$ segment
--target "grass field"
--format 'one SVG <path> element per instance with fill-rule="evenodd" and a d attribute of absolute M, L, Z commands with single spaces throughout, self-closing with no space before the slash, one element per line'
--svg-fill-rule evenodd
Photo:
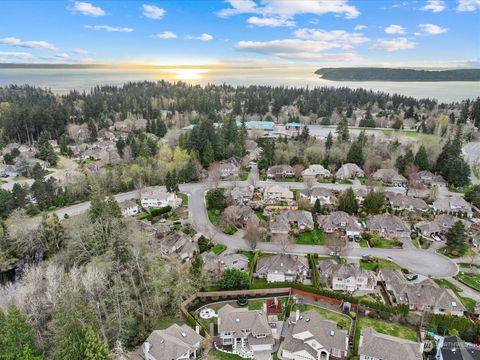
<path fill-rule="evenodd" d="M 213 225 L 218 225 L 220 221 L 220 214 L 221 216 L 220 210 L 216 209 L 211 209 L 209 210 L 208 211 L 208 217 L 210 221 Z"/>
<path fill-rule="evenodd" d="M 476 268 L 480 269 L 480 265 L 476 264 L 467 263 L 463 262 L 461 262 L 457 263 L 458 266 L 462 268 Z"/>
<path fill-rule="evenodd" d="M 188 207 L 189 202 L 188 195 L 184 193 L 178 193 L 178 196 L 181 198 L 182 202 L 182 206 L 184 207 Z"/>
<path fill-rule="evenodd" d="M 217 255 L 220 255 L 224 250 L 225 252 L 226 247 L 224 245 L 220 244 L 217 244 L 210 250 Z"/>
<path fill-rule="evenodd" d="M 324 235 L 321 229 L 313 229 L 315 230 L 311 230 L 300 233 L 297 239 L 296 240 L 296 244 L 307 245 L 323 245 L 324 243 Z"/>
<path fill-rule="evenodd" d="M 350 329 L 352 321 L 351 318 L 346 315 L 317 306 L 309 304 L 300 304 L 293 306 L 292 311 L 299 309 L 301 313 L 310 310 L 314 310 L 318 312 L 323 318 L 337 322 L 338 327 L 346 330 Z"/>
<path fill-rule="evenodd" d="M 360 260 L 360 268 L 366 270 L 370 270 L 375 271 L 378 269 L 386 268 L 389 269 L 401 269 L 401 267 L 397 264 L 393 262 L 388 261 L 384 259 L 378 258 L 372 258 L 369 260 Z"/>
<path fill-rule="evenodd" d="M 473 289 L 480 292 L 480 275 L 478 274 L 460 272 L 457 276 L 458 280 Z"/>
<path fill-rule="evenodd" d="M 376 319 L 366 318 L 359 318 L 356 323 L 354 343 L 354 353 L 357 354 L 358 352 L 358 345 L 360 339 L 361 329 L 370 327 L 376 330 L 377 332 L 413 341 L 417 341 L 416 331 L 408 327 L 397 324 Z"/>

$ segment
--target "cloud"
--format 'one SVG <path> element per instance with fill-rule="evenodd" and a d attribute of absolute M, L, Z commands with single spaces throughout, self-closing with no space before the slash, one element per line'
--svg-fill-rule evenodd
<path fill-rule="evenodd" d="M 310 40 L 327 43 L 332 47 L 336 47 L 345 49 L 349 49 L 356 45 L 359 45 L 366 42 L 370 40 L 361 33 L 350 33 L 346 31 L 342 30 L 336 30 L 328 31 L 320 29 L 316 29 L 302 28 L 304 29 L 299 29 L 294 32 L 295 37 L 299 39 L 306 40 Z"/>
<path fill-rule="evenodd" d="M 165 31 L 165 32 L 158 34 L 154 35 L 154 37 L 162 39 L 176 39 L 178 36 L 174 33 L 169 31 Z"/>
<path fill-rule="evenodd" d="M 427 4 L 419 9 L 426 11 L 431 11 L 435 13 L 438 12 L 442 12 L 445 8 L 445 4 L 443 0 L 427 0 Z"/>
<path fill-rule="evenodd" d="M 48 42 L 44 41 L 24 41 L 20 39 L 12 37 L 8 37 L 6 38 L 0 38 L 0 44 L 10 45 L 19 47 L 30 48 L 37 48 L 50 50 L 55 51 L 59 50 L 55 47 L 55 46 Z"/>
<path fill-rule="evenodd" d="M 448 28 L 444 28 L 440 26 L 433 24 L 420 24 L 419 26 L 423 33 L 423 34 L 430 35 L 437 35 L 448 32 Z"/>
<path fill-rule="evenodd" d="M 400 34 L 405 34 L 405 28 L 399 25 L 392 24 L 386 28 L 384 29 L 385 33 L 390 34 L 397 34 L 402 35 Z"/>
<path fill-rule="evenodd" d="M 286 18 L 278 17 L 261 17 L 252 16 L 247 19 L 247 22 L 253 25 L 264 27 L 291 27 L 295 26 L 295 22 Z"/>
<path fill-rule="evenodd" d="M 360 24 L 354 27 L 355 32 L 356 31 L 360 31 L 363 30 L 367 28 L 367 26 L 362 24 Z"/>
<path fill-rule="evenodd" d="M 73 48 L 72 52 L 78 54 L 88 54 L 89 52 L 89 51 L 84 49 L 78 48 L 74 49 Z"/>
<path fill-rule="evenodd" d="M 161 19 L 164 15 L 166 11 L 162 8 L 155 6 L 156 5 L 143 4 L 142 7 L 142 12 L 145 17 L 156 20 Z"/>
<path fill-rule="evenodd" d="M 364 43 L 370 40 L 360 33 L 352 33 L 342 30 L 336 30 L 330 31 L 319 29 L 302 28 L 294 31 L 294 38 L 265 41 L 241 41 L 236 43 L 235 48 L 240 51 L 250 52 L 260 54 L 273 56 L 285 59 L 324 59 L 344 61 L 358 60 L 359 56 L 354 52 L 339 52 L 333 53 L 324 51 L 335 50 L 351 50 L 356 46 Z"/>
<path fill-rule="evenodd" d="M 33 57 L 34 56 L 30 53 L 26 52 L 0 52 L 0 58 L 27 59 L 32 59 Z"/>
<path fill-rule="evenodd" d="M 59 60 L 67 60 L 71 59 L 71 56 L 69 54 L 65 53 L 63 53 L 55 55 L 55 58 Z"/>
<path fill-rule="evenodd" d="M 262 0 L 260 5 L 251 0 L 227 0 L 231 7 L 219 11 L 217 15 L 221 17 L 226 17 L 241 14 L 259 14 L 268 17 L 284 17 L 292 20 L 296 15 L 308 14 L 321 15 L 331 13 L 348 18 L 356 18 L 360 13 L 356 7 L 348 4 L 348 0 L 298 0 L 294 1 L 276 0 Z"/>
<path fill-rule="evenodd" d="M 120 32 L 129 33 L 134 31 L 134 29 L 133 28 L 125 27 L 115 27 L 107 25 L 85 25 L 84 27 L 91 30 L 96 30 L 96 31 L 100 30 L 104 30 L 108 32 Z"/>
<path fill-rule="evenodd" d="M 79 13 L 83 15 L 94 17 L 104 16 L 107 14 L 106 13 L 102 8 L 94 6 L 90 3 L 86 2 L 81 2 L 75 1 L 72 8 L 72 12 Z"/>
<path fill-rule="evenodd" d="M 458 3 L 456 10 L 460 12 L 473 12 L 480 8 L 480 0 L 459 0 Z"/>
<path fill-rule="evenodd" d="M 392 52 L 402 50 L 411 49 L 415 48 L 416 44 L 416 43 L 409 40 L 405 38 L 401 37 L 401 38 L 392 39 L 392 40 L 379 39 L 371 48 L 371 49 L 376 50 Z"/>
<path fill-rule="evenodd" d="M 211 35 L 207 33 L 203 33 L 199 36 L 193 36 L 187 35 L 186 34 L 185 39 L 189 40 L 193 40 L 208 41 L 213 40 L 214 37 Z"/>

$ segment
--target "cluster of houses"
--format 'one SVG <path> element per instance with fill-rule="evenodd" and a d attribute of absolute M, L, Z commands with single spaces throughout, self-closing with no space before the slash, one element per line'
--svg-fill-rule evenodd
<path fill-rule="evenodd" d="M 267 169 L 267 179 L 272 180 L 278 180 L 286 178 L 292 178 L 301 175 L 304 181 L 330 178 L 333 176 L 332 172 L 325 168 L 319 164 L 312 164 L 301 172 L 301 174 L 297 174 L 292 166 L 283 164 L 279 165 L 274 165 Z M 360 178 L 365 176 L 364 172 L 358 165 L 351 163 L 346 163 L 339 168 L 335 174 L 335 178 L 342 180 L 348 180 Z"/>
<path fill-rule="evenodd" d="M 46 169 L 49 165 L 46 161 L 36 158 L 37 151 L 34 147 L 23 144 L 11 143 L 0 150 L 0 177 L 5 177 L 28 176 L 31 171 L 36 164 L 40 165 L 42 169 Z M 13 164 L 9 164 L 5 163 L 4 156 L 5 156 L 15 150 L 18 150 L 18 155 L 13 160 Z"/>

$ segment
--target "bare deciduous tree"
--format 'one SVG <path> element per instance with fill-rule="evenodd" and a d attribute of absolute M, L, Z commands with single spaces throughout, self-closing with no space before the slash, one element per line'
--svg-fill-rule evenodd
<path fill-rule="evenodd" d="M 220 166 L 219 162 L 215 162 L 209 165 L 207 182 L 209 189 L 213 189 L 217 188 L 221 177 Z"/>
<path fill-rule="evenodd" d="M 252 220 L 248 220 L 250 221 L 247 221 L 245 233 L 244 237 L 248 242 L 252 251 L 256 249 L 257 243 L 265 234 L 265 230 Z"/>

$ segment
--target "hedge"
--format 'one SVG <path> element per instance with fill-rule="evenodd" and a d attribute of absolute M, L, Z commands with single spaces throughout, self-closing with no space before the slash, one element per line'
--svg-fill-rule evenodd
<path fill-rule="evenodd" d="M 319 288 L 319 284 L 318 273 L 316 266 L 317 265 L 316 263 L 315 254 L 307 254 L 307 256 L 309 264 L 312 274 L 312 281 L 313 285 L 315 288 Z"/>

